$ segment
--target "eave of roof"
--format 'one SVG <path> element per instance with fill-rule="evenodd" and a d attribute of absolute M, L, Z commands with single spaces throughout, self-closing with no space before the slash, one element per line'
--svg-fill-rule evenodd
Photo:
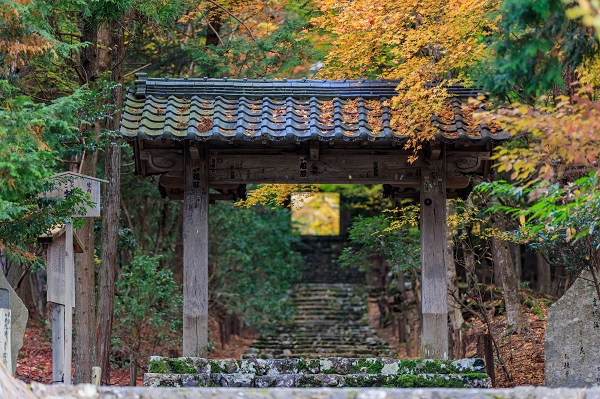
<path fill-rule="evenodd" d="M 211 79 L 206 78 L 190 79 L 147 78 L 144 74 L 137 74 L 136 89 L 127 91 L 120 132 L 123 137 L 146 139 L 181 139 L 230 141 L 235 140 L 301 141 L 310 140 L 329 141 L 333 140 L 390 141 L 405 141 L 409 136 L 390 127 L 389 100 L 396 95 L 400 81 L 396 80 L 285 80 Z M 449 123 L 434 119 L 439 131 L 436 135 L 436 140 L 449 143 L 466 141 L 482 143 L 504 141 L 508 136 L 505 132 L 495 133 L 485 125 L 467 126 L 461 112 L 461 101 L 477 94 L 476 90 L 457 86 L 447 88 L 453 99 L 454 120 Z"/>

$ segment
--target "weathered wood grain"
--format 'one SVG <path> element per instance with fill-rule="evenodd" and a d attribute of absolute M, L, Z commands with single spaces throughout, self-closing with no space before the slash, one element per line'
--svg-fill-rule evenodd
<path fill-rule="evenodd" d="M 446 204 L 445 151 L 441 150 L 440 159 L 432 159 L 423 163 L 422 169 L 421 196 L 421 217 L 420 221 L 421 235 L 421 264 L 423 324 L 422 335 L 422 358 L 448 359 L 448 323 L 447 290 L 445 258 L 446 246 Z"/>
<path fill-rule="evenodd" d="M 252 183 L 275 184 L 289 183 L 298 184 L 306 183 L 341 184 L 347 183 L 362 184 L 389 184 L 399 187 L 412 187 L 416 188 L 420 187 L 421 160 L 409 163 L 407 154 L 403 152 L 384 151 L 372 152 L 347 152 L 322 148 L 320 153 L 307 154 L 278 151 L 263 154 L 241 153 L 234 151 L 210 151 L 209 156 L 209 181 L 211 187 Z M 168 172 L 161 175 L 160 182 L 164 188 L 183 189 L 183 175 L 182 158 L 176 151 L 148 150 L 146 157 L 163 166 L 155 171 Z M 475 152 L 471 154 L 454 154 L 452 159 L 448 162 L 448 171 L 446 185 L 448 189 L 461 189 L 468 186 L 470 180 L 466 174 L 474 171 L 482 162 L 478 160 L 482 153 Z"/>
<path fill-rule="evenodd" d="M 184 153 L 185 161 L 183 235 L 184 257 L 184 278 L 183 295 L 184 299 L 183 312 L 183 356 L 206 356 L 208 340 L 208 228 L 209 206 L 208 157 L 208 148 L 202 144 L 196 144 L 200 147 L 190 147 L 187 142 Z"/>
<path fill-rule="evenodd" d="M 65 234 L 65 285 L 66 289 L 64 317 L 64 359 L 63 363 L 64 367 L 64 384 L 72 384 L 72 342 L 73 308 L 75 304 L 74 275 L 74 263 L 73 240 L 73 227 L 72 223 L 67 223 Z"/>
<path fill-rule="evenodd" d="M 64 383 L 64 347 L 65 317 L 64 319 L 65 311 L 65 306 L 61 304 L 52 303 L 52 361 L 52 379 L 53 383 Z"/>

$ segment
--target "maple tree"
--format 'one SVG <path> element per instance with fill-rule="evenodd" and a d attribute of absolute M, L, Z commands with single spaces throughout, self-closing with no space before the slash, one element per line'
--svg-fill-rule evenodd
<path fill-rule="evenodd" d="M 430 119 L 432 115 L 441 113 L 447 96 L 446 86 L 459 82 L 466 85 L 474 83 L 469 73 L 471 67 L 483 59 L 487 50 L 481 39 L 493 30 L 493 21 L 485 18 L 488 13 L 496 9 L 498 2 L 485 0 L 469 0 L 458 2 L 443 2 L 435 0 L 397 2 L 389 0 L 375 3 L 367 0 L 349 1 L 317 0 L 316 4 L 322 13 L 312 20 L 317 26 L 330 32 L 334 38 L 325 59 L 325 67 L 321 73 L 327 78 L 377 78 L 402 79 L 398 95 L 391 100 L 394 111 L 391 123 L 403 135 L 410 134 L 407 146 L 414 149 L 420 149 L 423 141 L 432 140 L 434 131 Z"/>

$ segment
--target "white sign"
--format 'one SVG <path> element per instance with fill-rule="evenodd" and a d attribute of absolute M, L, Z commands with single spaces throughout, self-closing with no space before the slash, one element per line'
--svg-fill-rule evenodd
<path fill-rule="evenodd" d="M 45 193 L 44 196 L 50 198 L 66 198 L 77 188 L 89 195 L 88 200 L 91 200 L 91 204 L 84 205 L 84 209 L 78 209 L 73 216 L 96 217 L 100 217 L 100 183 L 108 181 L 72 172 L 63 172 L 52 177 L 57 182 L 57 187 L 53 190 Z"/>
<path fill-rule="evenodd" d="M 50 243 L 47 250 L 47 262 L 46 266 L 47 270 L 47 301 L 65 305 L 66 303 L 66 293 L 70 292 L 72 296 L 72 304 L 74 307 L 75 299 L 74 287 L 66 287 L 66 263 L 65 259 L 66 239 L 66 235 L 62 234 Z M 68 279 L 72 281 L 74 279 Z"/>
<path fill-rule="evenodd" d="M 12 374 L 12 367 L 11 344 L 11 309 L 0 308 L 0 360 L 4 365 L 8 373 Z"/>

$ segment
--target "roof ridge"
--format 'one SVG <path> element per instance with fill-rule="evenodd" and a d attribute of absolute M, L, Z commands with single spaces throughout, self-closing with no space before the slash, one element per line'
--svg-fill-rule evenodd
<path fill-rule="evenodd" d="M 173 95 L 178 96 L 225 97 L 235 97 L 259 98 L 263 97 L 282 98 L 292 97 L 297 98 L 358 98 L 375 99 L 388 98 L 397 95 L 401 79 L 378 79 L 374 80 L 360 79 L 350 79 L 334 80 L 301 78 L 303 79 L 252 79 L 242 78 L 236 79 L 226 78 L 168 78 L 149 78 L 146 73 L 136 73 L 134 96 L 141 98 L 151 95 L 168 96 Z M 478 90 L 458 85 L 446 86 L 452 96 L 469 97 L 478 95 Z"/>

